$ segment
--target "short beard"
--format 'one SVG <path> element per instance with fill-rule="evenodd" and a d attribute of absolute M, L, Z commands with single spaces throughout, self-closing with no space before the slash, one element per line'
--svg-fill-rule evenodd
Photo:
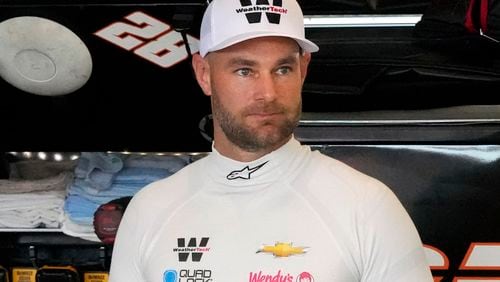
<path fill-rule="evenodd" d="M 265 151 L 270 149 L 274 149 L 285 142 L 290 137 L 297 126 L 301 116 L 301 104 L 300 102 L 297 109 L 290 109 L 295 112 L 293 117 L 276 126 L 277 130 L 270 134 L 261 137 L 256 130 L 247 127 L 243 124 L 230 112 L 221 104 L 214 90 L 212 93 L 213 117 L 218 123 L 228 140 L 243 150 L 249 152 L 254 152 Z M 288 112 L 290 110 L 278 105 L 273 104 L 261 106 Z"/>

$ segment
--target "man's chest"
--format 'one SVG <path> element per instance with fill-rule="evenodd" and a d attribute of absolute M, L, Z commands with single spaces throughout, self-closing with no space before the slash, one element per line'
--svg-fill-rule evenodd
<path fill-rule="evenodd" d="M 353 266 L 348 263 L 350 254 L 338 246 L 339 242 L 334 238 L 322 220 L 311 211 L 296 206 L 292 209 L 277 209 L 272 212 L 268 211 L 262 212 L 256 211 L 240 213 L 233 209 L 214 209 L 205 213 L 193 213 L 189 209 L 182 211 L 157 230 L 151 240 L 143 261 L 147 281 L 178 282 L 265 282 L 354 281 Z"/>

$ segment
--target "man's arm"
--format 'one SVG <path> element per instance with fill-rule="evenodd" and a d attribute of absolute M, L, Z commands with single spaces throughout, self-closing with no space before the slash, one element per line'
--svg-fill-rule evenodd
<path fill-rule="evenodd" d="M 396 282 L 433 282 L 431 271 L 426 260 L 424 249 L 418 233 L 410 217 L 396 196 L 389 190 L 373 208 L 371 213 L 366 214 L 365 221 L 362 227 L 364 236 L 361 240 L 361 250 L 364 259 L 363 264 L 363 274 L 362 281 L 367 282 L 383 282 L 387 281 Z"/>

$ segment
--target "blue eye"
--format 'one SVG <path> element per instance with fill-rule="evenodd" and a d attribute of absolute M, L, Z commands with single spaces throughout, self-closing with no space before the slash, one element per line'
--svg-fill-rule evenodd
<path fill-rule="evenodd" d="M 282 66 L 284 67 L 279 67 L 276 72 L 280 75 L 284 75 L 290 73 L 292 70 L 292 68 L 288 66 Z"/>
<path fill-rule="evenodd" d="M 243 68 L 236 70 L 236 73 L 241 76 L 249 76 L 251 74 L 251 70 L 248 68 Z"/>

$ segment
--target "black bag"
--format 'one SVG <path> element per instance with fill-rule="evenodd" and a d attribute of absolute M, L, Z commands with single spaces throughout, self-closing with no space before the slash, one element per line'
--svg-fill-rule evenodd
<path fill-rule="evenodd" d="M 457 46 L 457 43 L 470 44 L 470 40 L 476 40 L 482 37 L 498 43 L 500 40 L 500 0 L 434 0 L 423 15 L 421 21 L 415 26 L 415 35 L 426 43 L 430 43 L 434 45 L 452 45 Z"/>
<path fill-rule="evenodd" d="M 480 4 L 481 12 L 481 27 L 483 34 L 491 38 L 496 41 L 500 41 L 500 1 L 496 0 L 481 0 L 481 6 Z"/>

